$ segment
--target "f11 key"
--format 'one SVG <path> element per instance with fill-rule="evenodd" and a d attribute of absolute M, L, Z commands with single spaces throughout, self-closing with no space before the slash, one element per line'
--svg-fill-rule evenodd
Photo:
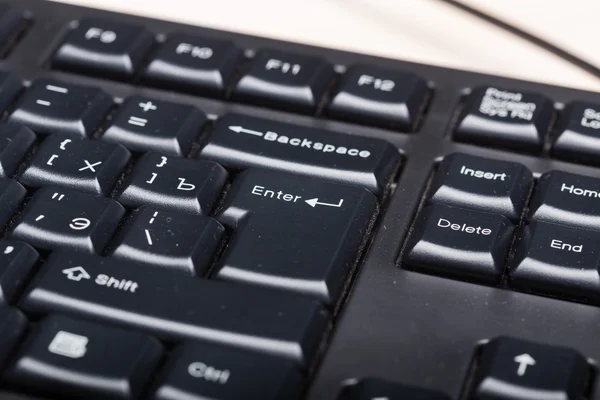
<path fill-rule="evenodd" d="M 271 169 L 316 177 L 343 183 L 364 187 L 379 196 L 383 194 L 397 171 L 401 158 L 397 149 L 386 141 L 297 126 L 258 118 L 229 114 L 217 121 L 212 137 L 200 153 L 200 157 L 210 159 L 226 167 L 237 169 L 243 169 L 254 167 Z"/>

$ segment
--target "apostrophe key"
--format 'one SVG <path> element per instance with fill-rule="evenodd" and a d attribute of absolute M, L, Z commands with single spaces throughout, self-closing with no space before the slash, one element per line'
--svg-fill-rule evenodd
<path fill-rule="evenodd" d="M 235 100 L 305 113 L 311 113 L 315 112 L 323 93 L 334 77 L 333 66 L 322 58 L 288 53 L 275 50 L 261 50 L 256 55 L 249 70 L 241 78 L 233 90 L 232 97 Z"/>
<path fill-rule="evenodd" d="M 142 60 L 150 50 L 154 40 L 152 34 L 140 26 L 124 24 L 108 20 L 88 19 L 80 22 L 68 35 L 54 56 L 52 63 L 54 67 L 88 74 L 95 74 L 113 78 L 123 79 L 130 78 L 135 74 Z"/>
<path fill-rule="evenodd" d="M 154 55 L 143 73 L 143 79 L 153 85 L 170 89 L 176 88 L 183 91 L 222 97 L 227 86 L 230 82 L 236 66 L 243 56 L 241 49 L 237 47 L 231 41 L 180 34 L 169 37 L 160 47 Z"/>
<path fill-rule="evenodd" d="M 84 194 L 73 190 L 47 187 L 38 190 L 28 202 L 22 214 L 9 233 L 12 239 L 25 241 L 40 249 L 47 250 L 55 250 L 59 248 L 65 248 L 95 254 L 99 254 L 115 230 L 125 211 L 121 205 L 111 199 Z"/>
<path fill-rule="evenodd" d="M 24 124 L 38 134 L 47 135 L 55 133 L 72 137 L 88 137 L 92 135 L 104 118 L 112 104 L 112 100 L 105 92 L 97 88 L 64 83 L 46 79 L 42 79 L 34 82 L 17 103 L 13 112 L 9 117 L 9 121 Z"/>
<path fill-rule="evenodd" d="M 53 315 L 44 319 L 28 339 L 3 377 L 4 384 L 37 394 L 61 398 L 100 399 L 137 399 L 154 374 L 162 357 L 163 349 L 158 341 L 150 336 L 139 332 L 72 319 L 65 316 Z"/>
<path fill-rule="evenodd" d="M 553 156 L 578 163 L 583 163 L 596 165 L 600 165 L 600 104 L 579 101 L 568 104 L 562 113 L 559 121 L 560 123 L 557 130 L 558 134 L 553 144 L 552 151 Z"/>
<path fill-rule="evenodd" d="M 416 129 L 416 125 L 425 106 L 429 93 L 427 82 L 415 74 L 363 65 L 350 66 L 348 71 L 343 75 L 334 92 L 330 103 L 327 108 L 327 113 L 336 118 L 411 132 Z"/>
<path fill-rule="evenodd" d="M 191 106 L 160 101 L 140 96 L 133 96 L 125 101 L 102 136 L 103 140 L 121 144 L 133 151 L 141 152 L 148 151 L 155 151 L 171 155 L 183 156 L 187 155 L 195 138 L 199 136 L 202 128 L 206 121 L 206 116 L 199 110 Z"/>
<path fill-rule="evenodd" d="M 146 153 L 138 161 L 130 174 L 125 181 L 121 190 L 117 196 L 117 200 L 125 206 L 134 207 L 139 207 L 145 204 L 168 210 L 207 215 L 220 196 L 228 176 L 227 171 L 215 162 L 186 159 L 164 156 L 158 153 Z"/>
<path fill-rule="evenodd" d="M 405 249 L 403 263 L 408 268 L 437 275 L 442 275 L 461 279 L 492 283 L 498 283 L 504 271 L 504 265 L 514 230 L 514 226 L 502 215 L 475 211 L 442 205 L 431 205 L 424 208 L 415 222 L 415 228 Z"/>
<path fill-rule="evenodd" d="M 468 155 L 466 154 L 455 153 L 445 157 L 439 165 L 429 191 L 428 203 L 443 204 L 486 212 L 501 214 L 517 224 L 524 208 L 533 183 L 533 175 L 527 168 L 519 164 Z"/>
<path fill-rule="evenodd" d="M 192 215 L 179 212 L 159 210 L 146 206 L 134 211 L 131 218 L 127 221 L 112 256 L 122 259 L 184 272 L 191 275 L 204 275 L 207 271 L 224 234 L 224 229 L 218 222 L 211 218 L 198 215 Z"/>
<path fill-rule="evenodd" d="M 107 196 L 124 170 L 131 157 L 130 153 L 121 145 L 105 143 L 94 140 L 70 139 L 60 135 L 52 135 L 43 141 L 30 161 L 29 165 L 20 177 L 20 182 L 27 186 L 37 187 L 46 186 L 57 186 L 74 189 L 91 194 Z"/>
<path fill-rule="evenodd" d="M 494 147 L 506 148 L 535 153 L 541 152 L 544 139 L 550 128 L 553 118 L 554 110 L 552 101 L 541 94 L 502 89 L 493 87 L 480 87 L 473 90 L 463 105 L 455 127 L 454 138 L 459 141 Z"/>
<path fill-rule="evenodd" d="M 365 187 L 380 197 L 388 188 L 399 166 L 401 158 L 398 150 L 386 141 L 296 126 L 269 120 L 233 114 L 229 114 L 218 120 L 213 133 L 205 147 L 201 150 L 200 157 L 210 159 L 226 167 L 238 170 L 253 167 L 265 168 L 327 179 L 333 181 Z"/>
<path fill-rule="evenodd" d="M 249 399 L 272 400 L 299 400 L 303 389 L 303 375 L 293 361 L 253 351 L 242 350 L 200 341 L 184 344 L 172 354 L 165 368 L 165 376 L 151 399 L 155 400 L 208 399 L 230 400 Z"/>
<path fill-rule="evenodd" d="M 296 361 L 300 365 L 307 365 L 312 361 L 328 323 L 328 315 L 316 301 L 298 295 L 248 286 L 201 279 L 195 279 L 161 268 L 146 268 L 114 259 L 92 256 L 79 252 L 59 252 L 52 255 L 30 287 L 21 304 L 26 311 L 41 314 L 54 311 L 148 331 L 170 342 L 183 339 L 196 339 L 269 353 Z"/>
<path fill-rule="evenodd" d="M 235 231 L 214 275 L 220 279 L 293 291 L 314 296 L 330 306 L 335 305 L 365 243 L 371 224 L 378 212 L 377 199 L 365 189 L 294 175 L 257 169 L 247 171 L 239 175 L 229 191 L 225 201 L 216 217 L 222 223 Z"/>
<path fill-rule="evenodd" d="M 541 221 L 568 225 L 579 228 L 600 230 L 600 179 L 558 171 L 552 171 L 543 175 L 539 180 L 530 203 L 529 220 L 534 221 Z"/>
<path fill-rule="evenodd" d="M 16 171 L 20 163 L 29 152 L 36 139 L 35 134 L 28 128 L 22 125 L 11 123 L 0 124 L 0 178 L 11 178 Z"/>

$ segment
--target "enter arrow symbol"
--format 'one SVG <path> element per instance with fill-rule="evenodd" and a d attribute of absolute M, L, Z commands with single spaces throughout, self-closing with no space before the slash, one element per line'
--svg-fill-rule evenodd
<path fill-rule="evenodd" d="M 342 206 L 344 200 L 342 198 L 337 204 L 331 203 L 318 202 L 318 198 L 312 198 L 314 199 L 305 200 L 305 202 L 314 208 L 315 207 L 318 205 L 333 207 L 338 207 L 338 208 Z"/>
<path fill-rule="evenodd" d="M 518 368 L 517 373 L 519 376 L 523 376 L 526 372 L 527 368 L 530 366 L 534 366 L 536 363 L 535 359 L 531 356 L 529 354 L 525 353 L 515 357 L 514 361 L 519 364 Z"/>
<path fill-rule="evenodd" d="M 233 131 L 237 133 L 244 133 L 257 136 L 263 136 L 263 133 L 258 131 L 253 130 L 244 128 L 241 126 L 229 126 L 228 128 L 232 131 Z"/>

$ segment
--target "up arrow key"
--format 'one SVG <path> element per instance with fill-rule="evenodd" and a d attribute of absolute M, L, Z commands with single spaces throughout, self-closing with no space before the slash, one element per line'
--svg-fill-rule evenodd
<path fill-rule="evenodd" d="M 519 364 L 518 368 L 517 373 L 519 376 L 523 376 L 526 372 L 528 366 L 534 366 L 536 363 L 535 359 L 528 354 L 526 353 L 515 357 L 514 361 Z"/>

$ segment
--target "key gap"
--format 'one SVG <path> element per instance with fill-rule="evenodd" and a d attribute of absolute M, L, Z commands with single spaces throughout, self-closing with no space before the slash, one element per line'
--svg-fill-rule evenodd
<path fill-rule="evenodd" d="M 329 105 L 334 96 L 333 95 L 335 91 L 339 85 L 343 74 L 336 71 L 332 74 L 332 77 L 330 81 L 327 85 L 321 97 L 317 102 L 317 106 L 313 117 L 319 118 L 323 117 L 326 118 L 327 116 L 325 111 L 327 106 Z"/>
<path fill-rule="evenodd" d="M 556 104 L 554 104 L 553 110 L 552 117 L 547 129 L 544 133 L 543 140 L 543 149 L 540 157 L 545 158 L 551 158 L 551 152 L 553 145 L 555 139 L 554 134 L 559 117 L 561 115 Z"/>
<path fill-rule="evenodd" d="M 153 34 L 153 39 L 152 44 L 150 47 L 138 63 L 137 68 L 135 68 L 133 76 L 129 80 L 132 85 L 138 86 L 142 86 L 142 79 L 144 71 L 163 45 L 166 39 L 166 34 Z M 114 78 L 109 78 L 112 80 Z"/>
<path fill-rule="evenodd" d="M 251 49 L 243 49 L 243 56 L 239 60 L 235 66 L 228 83 L 225 88 L 223 97 L 226 101 L 231 102 L 232 93 L 235 88 L 242 77 L 249 71 L 251 67 L 257 52 L 257 50 Z"/>
<path fill-rule="evenodd" d="M 9 58 L 12 52 L 22 40 L 31 29 L 34 24 L 34 17 L 33 13 L 29 11 L 25 11 L 22 15 L 22 20 L 19 24 L 17 28 L 12 32 L 0 50 L 0 58 L 5 59 Z"/>
<path fill-rule="evenodd" d="M 459 99 L 457 103 L 452 106 L 454 110 L 451 117 L 443 137 L 447 139 L 452 141 L 456 141 L 454 138 L 454 132 L 457 126 L 457 123 L 460 116 L 465 107 L 466 100 L 472 95 L 472 88 L 465 88 L 460 91 L 460 95 Z"/>
<path fill-rule="evenodd" d="M 489 339 L 485 339 L 478 342 L 472 354 L 465 378 L 463 379 L 463 383 L 461 389 L 459 393 L 458 400 L 470 400 L 473 396 L 473 391 L 475 380 L 476 373 L 480 365 L 480 360 L 483 349 L 489 342 Z"/>

